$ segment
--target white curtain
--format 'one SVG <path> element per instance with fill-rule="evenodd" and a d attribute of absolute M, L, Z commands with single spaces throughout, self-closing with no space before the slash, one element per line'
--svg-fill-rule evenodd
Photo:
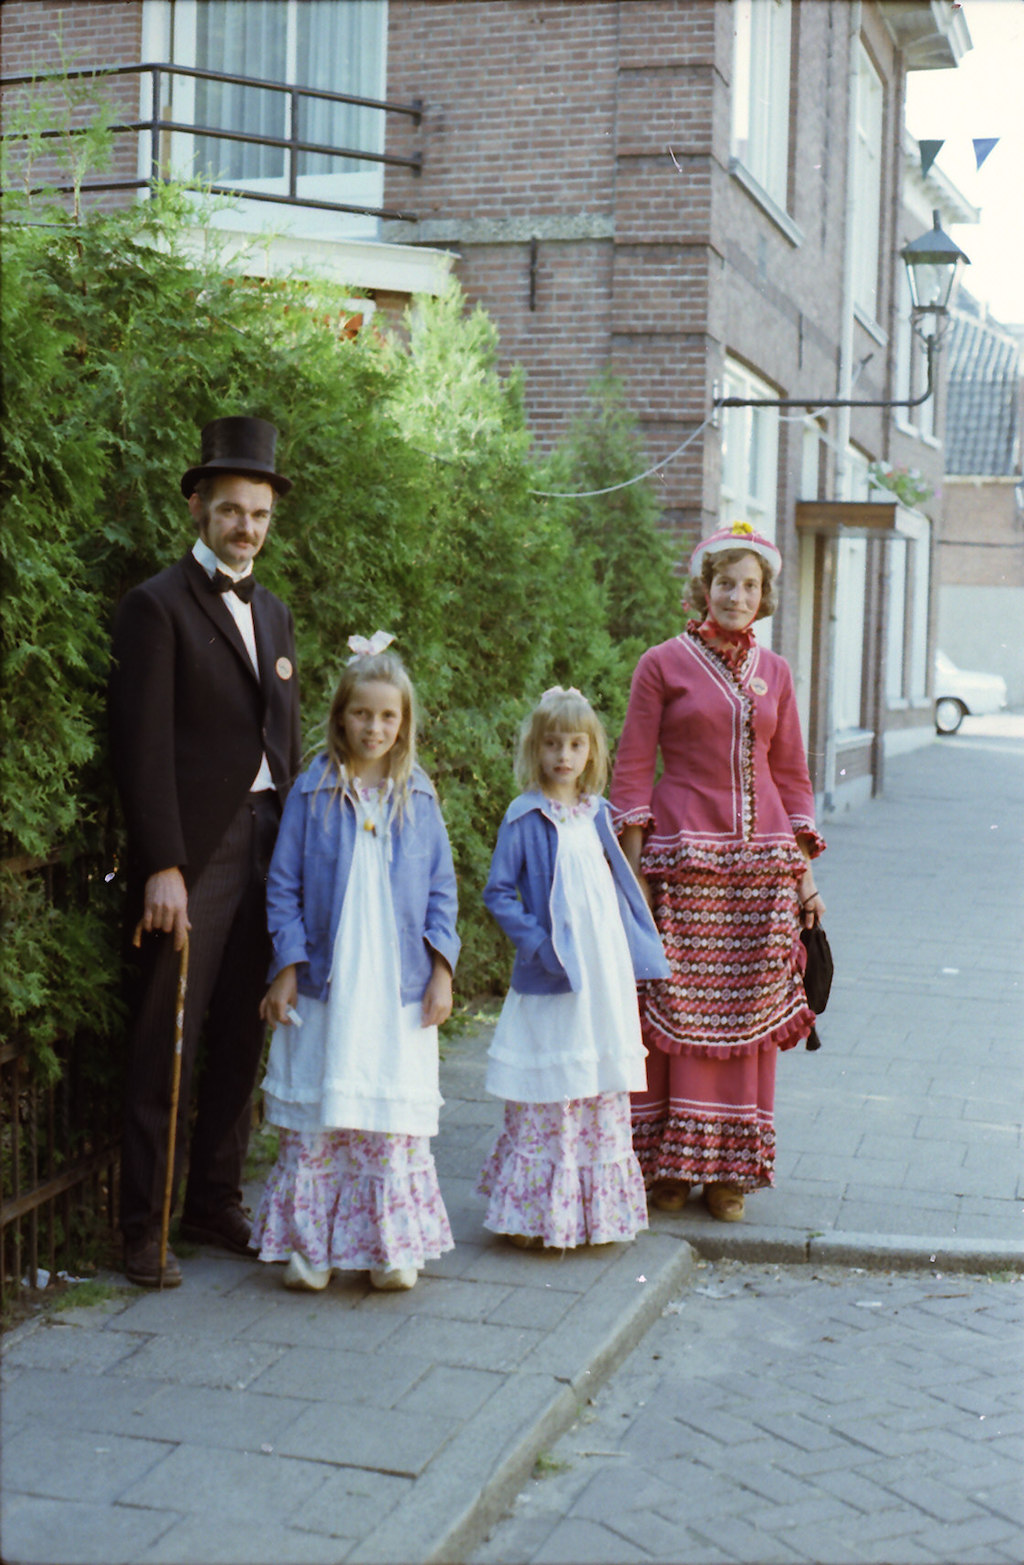
<path fill-rule="evenodd" d="M 202 68 L 283 82 L 287 74 L 288 0 L 199 0 L 196 16 L 196 65 Z M 196 124 L 225 129 L 238 129 L 247 133 L 284 137 L 287 124 L 287 99 L 284 94 L 197 79 L 195 100 Z M 200 136 L 196 137 L 196 167 L 198 174 L 219 182 L 280 178 L 285 172 L 285 150 Z"/>
<path fill-rule="evenodd" d="M 302 85 L 373 98 L 385 96 L 386 0 L 307 0 L 297 7 L 297 82 Z M 384 114 L 379 110 L 313 99 L 302 100 L 301 140 L 376 152 L 384 150 Z M 359 166 L 355 161 L 305 153 L 299 160 L 299 174 L 334 174 L 353 171 Z"/>

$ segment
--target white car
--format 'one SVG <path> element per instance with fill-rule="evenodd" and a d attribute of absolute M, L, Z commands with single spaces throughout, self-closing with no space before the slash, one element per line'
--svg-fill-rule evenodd
<path fill-rule="evenodd" d="M 958 669 L 940 650 L 935 653 L 934 720 L 938 734 L 955 734 L 959 729 L 965 715 L 983 715 L 997 712 L 1007 705 L 1007 688 L 1005 680 L 999 675 Z"/>

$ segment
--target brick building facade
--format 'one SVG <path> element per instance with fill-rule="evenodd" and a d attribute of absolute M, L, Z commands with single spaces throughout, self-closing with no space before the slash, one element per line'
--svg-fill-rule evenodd
<path fill-rule="evenodd" d="M 585 400 L 590 382 L 609 367 L 620 377 L 653 462 L 691 442 L 656 478 L 665 524 L 679 540 L 681 556 L 720 520 L 742 515 L 776 536 L 784 557 L 782 604 L 767 634 L 793 664 L 817 789 L 834 806 L 880 785 L 889 730 L 911 743 L 930 736 L 928 616 L 904 614 L 906 676 L 890 673 L 899 645 L 888 618 L 887 556 L 902 547 L 901 518 L 890 503 L 867 513 L 869 463 L 890 460 L 941 473 L 939 444 L 888 409 L 713 410 L 716 392 L 752 399 L 783 397 L 894 399 L 900 395 L 901 309 L 898 250 L 910 237 L 904 200 L 903 102 L 908 69 L 952 67 L 969 43 L 958 8 L 940 0 L 428 0 L 381 0 L 374 9 L 384 24 L 365 78 L 384 81 L 389 101 L 424 104 L 422 116 L 386 115 L 386 152 L 422 160 L 421 170 L 384 166 L 376 205 L 416 221 L 380 220 L 347 237 L 343 221 L 318 226 L 315 240 L 386 308 L 410 290 L 383 272 L 387 252 L 440 257 L 431 275 L 440 287 L 447 265 L 497 323 L 504 362 L 524 366 L 529 417 L 541 445 L 558 440 Z M 198 63 L 197 0 L 99 0 L 87 7 L 33 0 L 6 0 L 4 73 L 20 69 L 61 15 L 66 49 L 109 64 L 162 48 L 181 63 Z M 278 0 L 281 27 L 298 37 L 325 8 Z M 928 510 L 914 522 L 930 554 Z M 245 72 L 257 76 L 258 50 L 245 48 Z M 905 572 L 904 604 L 918 600 Z"/>

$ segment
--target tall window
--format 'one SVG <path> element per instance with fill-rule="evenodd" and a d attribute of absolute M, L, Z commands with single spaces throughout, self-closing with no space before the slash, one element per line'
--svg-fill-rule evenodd
<path fill-rule="evenodd" d="M 886 546 L 889 560 L 888 583 L 886 659 L 886 687 L 887 703 L 891 706 L 902 704 L 906 697 L 905 656 L 908 562 L 908 543 L 904 538 L 889 540 Z"/>
<path fill-rule="evenodd" d="M 767 537 L 774 538 L 776 531 L 779 414 L 777 408 L 724 408 L 722 416 L 722 479 L 720 493 L 720 524 L 725 525 L 735 520 L 746 520 Z M 774 389 L 734 361 L 727 359 L 724 383 L 726 397 L 753 398 L 771 398 L 777 395 Z"/>
<path fill-rule="evenodd" d="M 851 236 L 853 297 L 855 305 L 872 320 L 877 319 L 881 204 L 883 109 L 883 92 L 882 83 L 863 45 L 858 43 L 858 69 L 856 89 L 856 135 L 853 164 L 854 199 L 853 230 Z"/>
<path fill-rule="evenodd" d="M 790 92 L 790 50 L 791 0 L 733 0 L 734 42 L 732 154 L 783 210 L 787 204 Z"/>
<path fill-rule="evenodd" d="M 171 16 L 173 63 L 378 99 L 386 95 L 387 0 L 193 0 L 174 0 Z M 178 77 L 173 80 L 173 116 L 181 123 L 285 139 L 292 133 L 290 97 L 234 84 Z M 214 182 L 271 194 L 288 193 L 288 154 L 285 149 L 180 132 L 175 138 L 175 169 Z M 376 208 L 383 204 L 383 164 L 307 153 L 297 159 L 297 193 L 302 196 Z M 313 99 L 301 99 L 297 136 L 304 141 L 376 153 L 384 151 L 384 113 L 370 108 Z M 374 221 L 355 217 L 346 227 L 366 230 Z M 339 217 L 332 216 L 332 233 L 338 233 Z"/>
<path fill-rule="evenodd" d="M 836 648 L 834 702 L 835 728 L 840 731 L 860 728 L 862 723 L 867 545 L 865 539 L 843 537 L 838 541 L 836 559 Z M 866 499 L 869 488 L 867 457 L 850 446 L 847 450 L 842 500 Z"/>
<path fill-rule="evenodd" d="M 720 526 L 739 520 L 748 521 L 757 531 L 774 540 L 776 534 L 778 475 L 778 441 L 779 417 L 777 408 L 724 408 L 722 415 L 722 477 L 720 491 Z M 725 395 L 746 398 L 771 398 L 778 394 L 774 389 L 734 361 L 727 360 L 724 379 Z M 771 618 L 755 622 L 755 634 L 765 646 L 771 643 Z"/>

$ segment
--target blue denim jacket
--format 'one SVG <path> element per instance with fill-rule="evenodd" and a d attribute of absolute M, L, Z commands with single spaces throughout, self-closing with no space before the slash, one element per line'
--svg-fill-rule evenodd
<path fill-rule="evenodd" d="M 352 861 L 356 827 L 355 808 L 350 798 L 336 795 L 325 755 L 318 756 L 294 784 L 286 803 L 268 877 L 266 910 L 273 949 L 270 980 L 284 967 L 295 963 L 299 992 L 320 1000 L 326 999 L 333 949 Z M 389 819 L 391 892 L 399 938 L 403 1005 L 420 1000 L 432 974 L 432 950 L 439 953 L 454 973 L 460 942 L 456 933 L 457 893 L 451 850 L 434 789 L 425 773 L 417 767 L 412 774 L 410 799 L 401 820 L 394 811 Z"/>
<path fill-rule="evenodd" d="M 555 889 L 558 830 L 543 792 L 532 791 L 519 796 L 510 804 L 500 828 L 484 898 L 485 904 L 517 948 L 510 986 L 520 993 L 553 994 L 580 990 L 583 980 L 572 931 L 572 909 Z M 612 830 L 608 803 L 600 798 L 594 823 L 611 870 L 636 978 L 665 978 L 671 973 L 655 923 L 635 877 Z"/>

